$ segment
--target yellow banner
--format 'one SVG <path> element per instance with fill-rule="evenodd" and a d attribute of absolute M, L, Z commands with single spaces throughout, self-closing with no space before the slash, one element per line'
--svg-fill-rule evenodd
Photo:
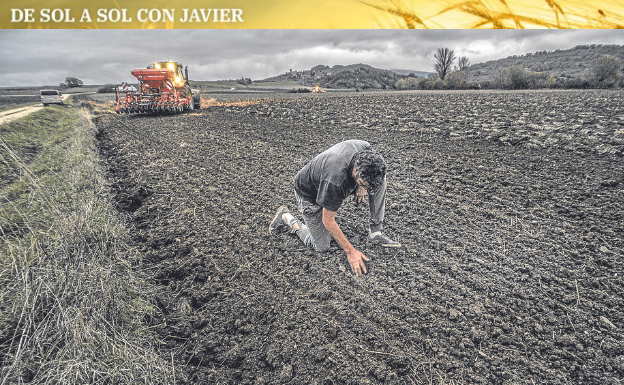
<path fill-rule="evenodd" d="M 140 1 L 106 0 L 81 1 L 75 0 L 4 0 L 1 5 L 0 28 L 5 29 L 243 29 L 367 29 L 382 28 L 401 29 L 406 28 L 429 29 L 516 28 L 566 28 L 580 29 L 584 28 L 605 29 L 624 28 L 624 0 L 600 0 L 589 2 L 582 0 L 444 0 L 440 1 L 420 0 L 194 0 L 181 1 L 165 0 Z"/>

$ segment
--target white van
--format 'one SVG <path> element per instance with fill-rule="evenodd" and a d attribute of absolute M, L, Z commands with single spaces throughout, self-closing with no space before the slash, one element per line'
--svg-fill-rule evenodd
<path fill-rule="evenodd" d="M 61 93 L 59 91 L 52 89 L 45 89 L 40 91 L 40 95 L 42 104 L 45 106 L 48 104 L 63 104 Z"/>

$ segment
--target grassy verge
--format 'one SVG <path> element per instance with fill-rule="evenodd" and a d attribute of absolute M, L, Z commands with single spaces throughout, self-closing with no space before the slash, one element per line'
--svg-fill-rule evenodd
<path fill-rule="evenodd" d="M 17 108 L 26 107 L 36 105 L 41 103 L 39 96 L 9 97 L 4 97 L 0 96 L 0 112 L 1 112 Z"/>
<path fill-rule="evenodd" d="M 116 215 L 107 196 L 103 172 L 100 168 L 95 143 L 95 129 L 85 110 L 54 106 L 16 121 L 0 126 L 0 384 L 27 383 L 172 383 L 173 373 L 167 362 L 163 362 L 157 355 L 147 326 L 156 314 L 156 308 L 151 305 L 149 288 L 134 271 L 127 259 L 126 230 Z"/>

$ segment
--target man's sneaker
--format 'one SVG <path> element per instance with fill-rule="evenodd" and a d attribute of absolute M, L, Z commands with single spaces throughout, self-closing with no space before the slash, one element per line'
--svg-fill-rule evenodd
<path fill-rule="evenodd" d="M 376 231 L 378 232 L 370 233 L 368 236 L 368 240 L 371 242 L 377 243 L 384 247 L 401 247 L 400 243 L 393 240 L 388 237 L 380 231 Z"/>
<path fill-rule="evenodd" d="M 283 214 L 290 212 L 286 206 L 279 207 L 275 216 L 271 222 L 269 226 L 269 234 L 277 236 L 278 235 L 289 231 L 290 229 L 287 223 L 282 218 Z"/>

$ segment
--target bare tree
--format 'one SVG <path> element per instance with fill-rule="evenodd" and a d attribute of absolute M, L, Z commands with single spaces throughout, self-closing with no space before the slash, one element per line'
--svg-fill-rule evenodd
<path fill-rule="evenodd" d="M 459 70 L 463 70 L 470 66 L 469 59 L 465 56 L 463 56 L 458 59 L 458 64 Z"/>
<path fill-rule="evenodd" d="M 439 48 L 434 55 L 436 61 L 434 64 L 434 68 L 439 76 L 443 81 L 445 77 L 450 70 L 455 57 L 454 51 L 447 48 Z"/>

